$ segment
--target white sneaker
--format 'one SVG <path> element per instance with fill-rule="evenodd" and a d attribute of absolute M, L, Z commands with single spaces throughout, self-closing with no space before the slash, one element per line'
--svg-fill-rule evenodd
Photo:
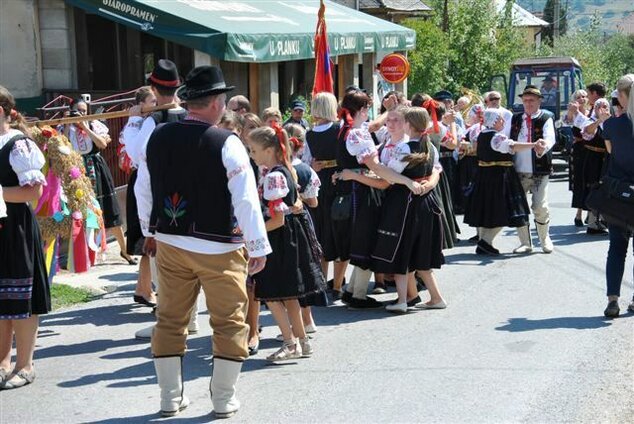
<path fill-rule="evenodd" d="M 522 254 L 531 253 L 533 250 L 532 246 L 526 245 L 520 245 L 520 246 L 514 249 L 513 252 L 513 253 L 518 254 Z"/>
<path fill-rule="evenodd" d="M 317 330 L 316 325 L 312 324 L 308 324 L 310 325 L 305 325 L 305 332 L 308 334 L 312 334 L 317 332 Z"/>
<path fill-rule="evenodd" d="M 407 304 L 408 303 L 404 302 L 403 303 L 389 304 L 384 308 L 389 312 L 403 314 L 407 312 Z"/>

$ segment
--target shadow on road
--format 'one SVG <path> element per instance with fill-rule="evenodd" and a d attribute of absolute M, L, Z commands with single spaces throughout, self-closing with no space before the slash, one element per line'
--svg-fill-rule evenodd
<path fill-rule="evenodd" d="M 509 319 L 507 324 L 494 328 L 499 331 L 521 332 L 541 330 L 562 329 L 570 329 L 585 330 L 602 328 L 610 326 L 611 322 L 606 322 L 604 316 L 595 316 L 593 317 L 568 317 L 550 318 L 538 320 L 532 320 L 525 318 L 513 318 Z"/>

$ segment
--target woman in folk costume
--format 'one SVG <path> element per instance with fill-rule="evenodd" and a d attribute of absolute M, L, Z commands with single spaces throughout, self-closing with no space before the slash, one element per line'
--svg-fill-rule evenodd
<path fill-rule="evenodd" d="M 265 210 L 265 218 L 269 241 L 273 250 L 268 256 L 265 268 L 253 276 L 255 284 L 255 299 L 266 301 L 283 335 L 284 343 L 282 347 L 267 358 L 271 363 L 312 356 L 313 349 L 305 331 L 301 313 L 299 298 L 320 291 L 326 285 L 315 246 L 302 221 L 302 215 L 291 213 L 301 202 L 298 195 L 296 172 L 290 163 L 289 154 L 290 148 L 286 132 L 278 124 L 273 124 L 273 128 L 260 128 L 252 131 L 249 136 L 250 155 L 261 168 L 266 168 L 259 181 L 262 205 Z"/>
<path fill-rule="evenodd" d="M 391 169 L 380 164 L 379 153 L 368 128 L 367 117 L 370 100 L 366 93 L 354 92 L 346 95 L 342 102 L 341 114 L 344 121 L 338 149 L 338 161 L 343 170 L 336 177 L 342 179 L 336 183 L 340 194 L 338 199 L 342 199 L 340 203 L 334 202 L 337 206 L 342 205 L 339 211 L 333 205 L 333 213 L 340 213 L 344 219 L 337 221 L 336 232 L 342 244 L 346 242 L 351 262 L 355 267 L 351 281 L 352 291 L 346 291 L 345 298 L 351 308 L 375 308 L 383 306 L 374 299 L 365 296 L 373 262 L 372 255 L 378 234 L 371 229 L 377 228 L 380 218 L 380 198 L 377 189 L 382 189 L 389 183 L 404 185 L 417 195 L 423 191 L 421 184 Z M 397 119 L 402 112 L 398 108 L 388 113 L 387 118 Z M 368 170 L 372 171 L 384 181 L 377 180 Z"/>
<path fill-rule="evenodd" d="M 438 152 L 429 140 L 427 130 L 430 120 L 426 109 L 415 107 L 405 111 L 406 128 L 411 140 L 397 144 L 387 164 L 388 168 L 422 184 L 422 195 L 414 195 L 407 187 L 397 184 L 393 185 L 386 190 L 386 195 L 377 232 L 377 239 L 373 253 L 373 269 L 377 272 L 394 274 L 398 293 L 398 301 L 385 307 L 390 312 L 405 313 L 413 299 L 421 300 L 415 290 L 409 297 L 408 288 L 414 280 L 413 275 L 414 271 L 419 271 L 431 297 L 430 301 L 416 305 L 423 309 L 441 309 L 447 306 L 440 293 L 432 269 L 441 267 L 444 262 L 442 251 L 442 241 L 443 235 L 440 203 L 434 191 L 442 171 L 438 158 Z"/>
<path fill-rule="evenodd" d="M 477 254 L 499 255 L 500 251 L 493 247 L 493 240 L 503 227 L 521 227 L 527 224 L 530 211 L 521 183 L 513 165 L 513 154 L 521 149 L 530 149 L 535 146 L 531 143 L 517 143 L 502 134 L 504 126 L 503 110 L 489 108 L 484 111 L 484 129 L 479 135 L 477 141 L 478 168 L 475 179 L 473 189 L 469 195 L 465 215 L 465 223 L 478 228 L 478 233 L 480 237 L 476 250 Z"/>
<path fill-rule="evenodd" d="M 101 207 L 103 217 L 104 227 L 111 230 L 120 247 L 120 256 L 131 265 L 136 265 L 137 261 L 127 253 L 126 243 L 123 232 L 120 208 L 116 196 L 114 181 L 109 168 L 104 158 L 100 155 L 100 151 L 105 149 L 111 140 L 106 125 L 97 120 L 93 120 L 87 123 L 82 121 L 76 124 L 61 125 L 58 129 L 69 139 L 74 149 L 83 156 L 87 175 L 91 180 L 96 197 Z M 77 99 L 72 102 L 71 111 L 81 116 L 88 114 L 88 105 L 83 99 Z"/>
<path fill-rule="evenodd" d="M 596 100 L 593 108 L 594 112 L 582 127 L 581 134 L 583 139 L 582 146 L 586 151 L 582 162 L 576 165 L 581 167 L 580 178 L 575 183 L 582 195 L 583 203 L 583 209 L 588 210 L 585 200 L 590 192 L 592 186 L 600 181 L 606 169 L 606 165 L 607 153 L 605 140 L 603 136 L 603 125 L 599 122 L 597 118 L 600 112 L 609 112 L 610 108 L 610 104 L 606 99 L 603 98 Z M 587 234 L 608 234 L 607 228 L 600 221 L 599 215 L 594 211 L 588 211 L 588 223 Z"/>
<path fill-rule="evenodd" d="M 2 188 L 0 192 L 0 390 L 18 388 L 33 382 L 35 376 L 33 356 L 39 326 L 39 315 L 47 314 L 51 309 L 50 286 L 45 265 L 39 226 L 29 203 L 38 199 L 46 182 L 41 170 L 45 163 L 44 155 L 29 137 L 22 116 L 16 111 L 14 98 L 8 90 L 0 85 L 0 184 Z M 12 368 L 10 361 L 15 333 L 16 361 Z"/>
<path fill-rule="evenodd" d="M 349 262 L 339 259 L 336 248 L 330 209 L 335 197 L 335 187 L 332 181 L 332 175 L 339 170 L 336 156 L 338 137 L 340 130 L 339 120 L 337 116 L 337 100 L 333 94 L 326 92 L 322 92 L 315 95 L 311 103 L 311 113 L 315 124 L 306 134 L 306 142 L 301 160 L 310 166 L 316 171 L 321 183 L 317 207 L 310 209 L 317 237 L 322 247 L 324 255 L 322 261 L 322 268 L 324 275 L 328 275 L 329 262 L 333 262 L 334 274 L 332 286 L 335 290 L 341 291 L 345 281 L 345 272 Z"/>
<path fill-rule="evenodd" d="M 144 238 L 139 220 L 136 198 L 134 191 L 134 187 L 137 180 L 137 165 L 128 154 L 126 150 L 125 129 L 119 139 L 119 143 L 123 147 L 120 153 L 125 155 L 129 164 L 130 174 L 127 187 L 126 198 L 126 240 L 127 254 L 141 256 L 139 267 L 139 272 L 133 300 L 137 303 L 152 307 L 156 307 L 156 297 L 152 285 L 152 278 L 150 258 L 143 251 Z M 135 104 L 143 108 L 156 106 L 156 97 L 149 86 L 145 86 L 138 89 L 135 94 Z M 134 125 L 140 129 L 146 119 L 154 119 L 150 116 L 146 116 L 142 121 L 135 120 L 135 116 L 128 120 L 126 127 Z"/>
<path fill-rule="evenodd" d="M 291 149 L 291 164 L 297 173 L 298 193 L 300 198 L 304 205 L 299 212 L 300 217 L 300 221 L 309 237 L 318 261 L 321 261 L 323 257 L 323 249 L 320 244 L 316 235 L 313 221 L 309 211 L 318 207 L 319 203 L 318 197 L 320 192 L 321 182 L 316 172 L 309 166 L 300 160 L 306 144 L 305 140 L 306 130 L 299 124 L 290 123 L 285 125 L 284 129 L 289 136 L 289 141 Z M 311 311 L 311 306 L 328 306 L 328 299 L 325 286 L 322 290 L 311 293 L 299 299 L 302 310 L 302 320 L 307 334 L 311 334 L 316 333 L 317 329 Z"/>
<path fill-rule="evenodd" d="M 586 124 L 588 117 L 590 111 L 586 110 L 587 100 L 587 91 L 581 89 L 574 92 L 572 96 L 566 113 L 563 117 L 563 123 L 571 128 L 572 138 L 573 138 L 569 161 L 569 190 L 572 191 L 572 207 L 576 209 L 576 215 L 574 220 L 575 226 L 580 227 L 584 226 L 582 215 L 585 204 L 584 190 L 581 184 L 582 179 L 584 158 L 587 152 L 583 147 L 583 140 L 581 132 L 582 127 Z"/>
<path fill-rule="evenodd" d="M 434 100 L 429 95 L 422 95 L 422 107 L 426 109 L 432 119 L 432 123 L 430 139 L 434 146 L 439 152 L 440 159 L 439 159 L 444 171 L 445 167 L 454 168 L 453 151 L 457 145 L 457 130 L 454 122 L 448 122 L 449 126 L 439 121 L 444 116 L 444 105 Z M 435 189 L 441 202 L 443 217 L 444 236 L 443 241 L 445 249 L 452 248 L 458 240 L 459 226 L 454 214 L 451 193 L 451 183 L 446 172 L 442 172 L 440 176 L 440 180 Z"/>

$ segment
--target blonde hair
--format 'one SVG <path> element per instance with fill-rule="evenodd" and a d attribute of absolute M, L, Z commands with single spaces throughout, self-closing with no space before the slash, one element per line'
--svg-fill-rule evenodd
<path fill-rule="evenodd" d="M 634 92 L 631 90 L 634 86 L 634 74 L 627 74 L 618 80 L 616 88 L 618 92 L 622 93 L 628 97 L 628 101 L 624 108 L 626 111 L 628 117 L 633 123 L 633 131 L 634 129 Z"/>
<path fill-rule="evenodd" d="M 431 120 L 428 111 L 421 107 L 409 107 L 404 114 L 404 120 L 414 129 L 422 135 L 419 141 L 421 146 L 421 152 L 408 154 L 402 160 L 409 163 L 408 167 L 414 166 L 428 162 L 430 159 L 429 137 L 425 132 Z"/>
<path fill-rule="evenodd" d="M 275 128 L 266 126 L 254 129 L 249 135 L 249 142 L 258 144 L 263 149 L 272 148 L 276 155 L 277 160 L 285 166 L 289 170 L 296 184 L 298 180 L 297 174 L 294 168 L 291 164 L 290 159 L 291 147 L 289 143 L 289 136 L 285 130 L 276 125 L 280 133 L 280 137 L 278 137 L 278 133 Z M 286 155 L 283 153 L 285 149 Z"/>
<path fill-rule="evenodd" d="M 578 98 L 582 96 L 587 96 L 587 91 L 583 89 L 577 89 L 572 95 L 572 100 L 577 101 Z"/>
<path fill-rule="evenodd" d="M 338 121 L 337 114 L 337 108 L 338 106 L 336 97 L 332 93 L 326 92 L 321 92 L 316 94 L 311 103 L 311 113 L 314 119 L 321 119 L 333 122 Z"/>
<path fill-rule="evenodd" d="M 279 119 L 281 122 L 282 118 L 282 114 L 281 114 L 280 110 L 274 107 L 270 107 L 263 110 L 262 115 L 262 121 L 266 121 L 271 118 L 275 117 Z"/>
<path fill-rule="evenodd" d="M 141 86 L 135 93 L 135 103 L 138 105 L 146 100 L 149 96 L 154 95 L 154 94 L 150 86 Z"/>

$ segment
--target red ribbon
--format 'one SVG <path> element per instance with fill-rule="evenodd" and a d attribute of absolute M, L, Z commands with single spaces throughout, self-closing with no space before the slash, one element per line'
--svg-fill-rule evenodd
<path fill-rule="evenodd" d="M 153 82 L 157 84 L 162 85 L 168 87 L 175 87 L 179 86 L 180 82 L 179 80 L 174 80 L 170 81 L 166 80 L 162 80 L 157 78 L 153 75 L 151 75 L 149 79 Z"/>
<path fill-rule="evenodd" d="M 296 137 L 290 137 L 289 140 L 289 142 L 293 145 L 296 150 L 300 148 L 301 148 L 303 143 Z"/>
<path fill-rule="evenodd" d="M 422 106 L 424 108 L 430 113 L 433 123 L 434 132 L 436 133 L 440 133 L 440 128 L 438 123 L 437 110 L 438 106 L 439 106 L 438 102 L 432 99 L 428 99 L 430 100 L 425 101 Z"/>
<path fill-rule="evenodd" d="M 270 201 L 269 202 L 268 207 L 270 216 L 273 217 L 277 212 L 275 208 L 283 203 L 283 199 L 282 198 Z"/>
<path fill-rule="evenodd" d="M 271 126 L 274 130 L 278 139 L 279 144 L 282 152 L 284 162 L 286 163 L 287 161 L 287 153 L 283 130 L 281 126 L 276 122 L 273 122 Z"/>

